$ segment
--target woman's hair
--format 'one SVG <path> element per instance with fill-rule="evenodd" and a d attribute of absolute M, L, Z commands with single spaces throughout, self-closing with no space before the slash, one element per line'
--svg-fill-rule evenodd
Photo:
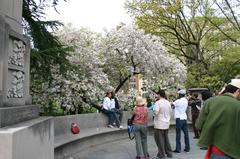
<path fill-rule="evenodd" d="M 110 92 L 106 92 L 106 97 L 110 94 L 112 93 Z"/>
<path fill-rule="evenodd" d="M 185 94 L 179 94 L 178 96 L 178 100 L 179 99 L 186 96 Z"/>
<path fill-rule="evenodd" d="M 202 100 L 204 101 L 211 97 L 212 97 L 212 93 L 208 90 L 206 90 L 201 93 L 202 95 Z"/>

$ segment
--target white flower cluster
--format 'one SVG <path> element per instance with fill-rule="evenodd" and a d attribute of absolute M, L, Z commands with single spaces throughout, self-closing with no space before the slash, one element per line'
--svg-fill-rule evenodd
<path fill-rule="evenodd" d="M 186 67 L 175 57 L 167 52 L 167 49 L 163 45 L 160 38 L 158 37 L 145 34 L 143 30 L 140 30 L 134 27 L 123 26 L 108 32 L 106 39 L 103 44 L 103 53 L 105 58 L 106 64 L 111 66 L 108 70 L 113 72 L 109 78 L 115 77 L 117 79 L 121 78 L 122 74 L 119 74 L 116 70 L 120 68 L 129 74 L 130 73 L 126 71 L 130 68 L 136 67 L 139 71 L 149 83 L 148 87 L 152 87 L 155 85 L 159 85 L 159 81 L 163 81 L 165 87 L 169 87 L 182 85 L 186 78 Z"/>

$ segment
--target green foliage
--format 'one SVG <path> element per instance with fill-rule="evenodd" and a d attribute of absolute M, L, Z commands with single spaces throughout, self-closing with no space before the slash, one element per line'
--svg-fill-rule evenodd
<path fill-rule="evenodd" d="M 199 80 L 195 78 L 195 77 L 192 72 L 191 72 L 187 74 L 187 80 L 185 84 L 186 86 L 186 88 L 199 88 L 204 87 L 202 88 L 207 88 L 214 92 L 220 89 L 224 84 L 224 83 L 217 75 L 213 76 L 206 75 L 202 76 L 203 77 L 199 79 Z"/>
<path fill-rule="evenodd" d="M 135 100 L 136 102 L 135 97 L 131 99 L 130 99 L 124 108 L 124 109 L 128 111 L 133 110 L 133 109 L 135 105 Z"/>
<path fill-rule="evenodd" d="M 55 100 L 51 100 L 53 101 L 50 101 L 48 106 L 43 107 L 44 110 L 40 111 L 43 113 L 40 115 L 49 116 L 60 116 L 64 115 L 64 110 L 58 106 L 57 102 Z"/>
<path fill-rule="evenodd" d="M 52 87 L 52 83 L 53 77 L 54 72 L 58 72 L 61 77 L 67 76 L 67 72 L 76 68 L 71 64 L 67 58 L 68 52 L 72 50 L 72 48 L 65 46 L 59 41 L 57 36 L 54 35 L 52 31 L 53 31 L 63 24 L 58 21 L 43 21 L 46 15 L 44 11 L 49 7 L 56 7 L 59 1 L 60 0 L 41 0 L 37 1 L 33 0 L 23 0 L 23 9 L 22 14 L 23 18 L 24 32 L 30 38 L 32 46 L 31 51 L 30 69 L 31 81 L 31 93 L 34 94 L 33 99 L 34 104 L 39 104 L 43 106 L 42 115 L 51 115 L 56 116 L 66 114 L 66 111 L 55 101 L 54 96 L 50 93 L 48 97 L 40 99 L 49 99 L 46 101 L 39 101 L 35 96 L 39 95 L 43 97 L 46 90 Z M 45 104 L 49 102 L 49 104 Z"/>
<path fill-rule="evenodd" d="M 219 3 L 218 7 L 222 9 L 221 13 L 231 13 L 224 16 L 220 14 L 215 14 L 217 9 L 213 7 L 209 1 L 198 1 L 194 0 L 174 1 L 170 0 L 165 3 L 161 1 L 153 0 L 149 1 L 134 1 L 128 2 L 129 11 L 136 17 L 136 23 L 140 28 L 144 29 L 146 33 L 150 33 L 159 36 L 164 39 L 164 43 L 168 48 L 169 52 L 174 54 L 186 64 L 188 69 L 186 87 L 207 87 L 214 91 L 219 89 L 223 84 L 225 82 L 229 82 L 230 79 L 235 77 L 240 72 L 239 68 L 240 63 L 239 54 L 240 56 L 239 47 L 239 43 L 234 40 L 240 38 L 239 26 L 234 20 L 234 12 L 230 12 Z M 234 6 L 228 1 L 224 1 L 231 4 L 227 8 Z M 216 0 L 214 3 L 218 3 Z"/>
<path fill-rule="evenodd" d="M 213 69 L 216 74 L 218 74 L 222 81 L 226 82 L 226 83 L 230 81 L 230 79 L 234 78 L 236 76 L 240 73 L 240 48 L 239 48 L 240 46 L 235 46 L 237 47 L 230 47 L 226 49 L 226 54 L 224 54 L 218 62 L 213 65 Z"/>
<path fill-rule="evenodd" d="M 89 113 L 93 113 L 97 112 L 97 109 L 93 107 L 86 103 L 81 103 L 77 109 L 68 111 L 66 111 L 66 108 L 60 106 L 56 100 L 52 99 L 53 100 L 50 100 L 49 104 L 42 107 L 40 108 L 43 109 L 39 112 L 41 112 L 40 115 L 45 116 L 60 116 L 67 115 L 80 114 Z"/>
<path fill-rule="evenodd" d="M 84 104 L 80 107 L 82 108 L 81 111 L 80 113 L 79 111 L 79 114 L 88 113 L 96 113 L 97 111 L 97 109 L 93 107 L 86 103 L 82 103 Z"/>
<path fill-rule="evenodd" d="M 35 78 L 45 80 L 51 79 L 51 70 L 52 66 L 57 65 L 61 66 L 59 68 L 62 73 L 66 72 L 66 70 L 70 67 L 70 63 L 66 58 L 68 52 L 70 48 L 64 46 L 58 41 L 57 37 L 50 32 L 50 28 L 53 30 L 62 25 L 59 21 L 43 21 L 45 16 L 44 9 L 48 8 L 50 3 L 52 7 L 56 6 L 59 0 L 50 0 L 52 1 L 42 0 L 37 2 L 33 0 L 23 0 L 23 11 L 22 13 L 24 25 L 24 30 L 26 35 L 30 37 L 32 46 L 31 53 L 31 69 L 32 81 L 34 82 Z"/>

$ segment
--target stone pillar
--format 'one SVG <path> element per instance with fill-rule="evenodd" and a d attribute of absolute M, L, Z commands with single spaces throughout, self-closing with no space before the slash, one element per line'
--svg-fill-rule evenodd
<path fill-rule="evenodd" d="M 0 13 L 6 21 L 11 27 L 13 30 L 21 34 L 22 32 L 21 19 L 22 21 L 22 0 L 1 0 L 0 3 Z"/>
<path fill-rule="evenodd" d="M 2 83 L 3 71 L 3 67 L 1 62 L 0 65 L 0 91 L 1 93 L 3 86 L 2 88 Z M 1 102 L 0 104 L 1 106 Z"/>
<path fill-rule="evenodd" d="M 0 127 L 2 127 L 17 123 L 38 117 L 38 107 L 33 105 L 32 106 L 31 97 L 29 93 L 29 77 L 30 79 L 29 73 L 30 67 L 29 69 L 30 63 L 30 42 L 28 38 L 17 32 L 9 25 L 4 17 L 0 15 L 0 76 L 0 83 L 1 81 L 0 88 Z"/>
<path fill-rule="evenodd" d="M 29 93 L 30 77 L 30 40 L 26 37 L 22 35 L 21 18 L 22 20 L 22 0 L 0 0 L 0 159 L 54 159 L 54 137 L 53 122 L 51 118 L 39 118 L 39 108 L 32 104 L 32 100 Z"/>
<path fill-rule="evenodd" d="M 1 0 L 0 3 L 0 127 L 2 127 L 14 124 L 31 119 L 38 117 L 38 113 L 39 111 L 37 106 L 33 106 L 32 103 L 31 97 L 29 93 L 29 83 L 30 74 L 29 76 L 30 56 L 30 42 L 28 38 L 22 35 L 21 18 L 22 4 L 22 0 Z"/>

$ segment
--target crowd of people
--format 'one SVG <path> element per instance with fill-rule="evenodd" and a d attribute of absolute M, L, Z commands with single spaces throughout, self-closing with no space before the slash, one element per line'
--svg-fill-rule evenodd
<path fill-rule="evenodd" d="M 182 89 L 178 91 L 178 98 L 172 102 L 168 101 L 166 94 L 164 90 L 160 90 L 156 94 L 156 100 L 150 110 L 152 110 L 154 115 L 154 137 L 158 151 L 154 158 L 159 159 L 167 157 L 172 159 L 173 153 L 190 152 L 189 133 L 187 119 L 187 108 L 191 108 L 191 115 L 194 135 L 194 139 L 198 139 L 198 144 L 201 149 L 206 149 L 207 151 L 205 159 L 240 159 L 240 138 L 239 134 L 240 130 L 240 79 L 232 79 L 218 95 L 213 96 L 209 90 L 205 90 L 200 93 L 188 92 L 186 90 Z M 135 136 L 136 150 L 136 159 L 149 159 L 147 140 L 148 109 L 146 99 L 140 96 L 136 97 L 136 104 L 133 110 L 133 127 Z M 115 126 L 122 128 L 121 124 L 122 112 L 119 108 L 119 104 L 117 99 L 112 92 L 108 92 L 104 99 L 102 112 L 107 115 L 109 120 L 108 127 L 112 128 Z M 174 111 L 174 116 L 176 123 L 176 143 L 174 151 L 169 141 L 168 132 L 170 125 L 171 111 Z M 182 148 L 181 139 L 181 131 L 183 131 L 184 137 L 184 148 Z"/>

